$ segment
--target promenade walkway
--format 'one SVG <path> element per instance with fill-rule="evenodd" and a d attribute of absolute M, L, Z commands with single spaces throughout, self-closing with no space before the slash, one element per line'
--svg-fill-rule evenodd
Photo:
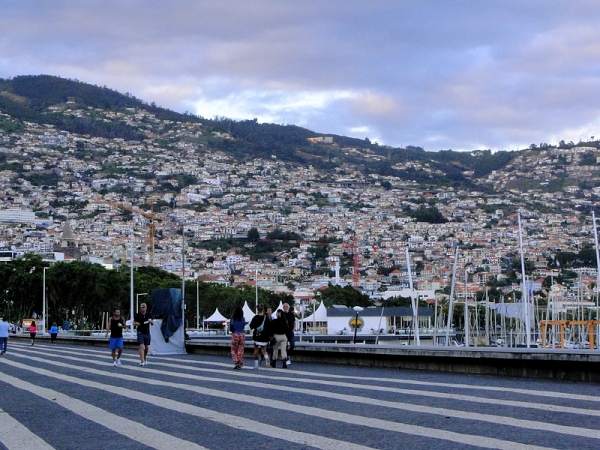
<path fill-rule="evenodd" d="M 1 450 L 42 449 L 236 449 L 443 449 L 600 449 L 600 385 L 592 383 L 574 383 L 507 378 L 296 362 L 288 369 L 251 369 L 251 360 L 242 371 L 234 371 L 229 357 L 191 354 L 150 357 L 148 366 L 140 368 L 135 350 L 126 348 L 122 366 L 113 368 L 107 348 L 61 344 L 54 347 L 43 341 L 33 347 L 23 340 L 11 340 L 8 353 L 0 358 L 0 445 Z"/>

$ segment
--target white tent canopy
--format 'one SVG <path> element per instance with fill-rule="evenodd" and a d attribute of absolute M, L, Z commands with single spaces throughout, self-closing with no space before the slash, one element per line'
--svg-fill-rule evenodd
<path fill-rule="evenodd" d="M 255 314 L 251 309 L 246 301 L 242 309 L 243 310 L 244 318 L 246 322 L 250 322 L 255 315 Z"/>
<path fill-rule="evenodd" d="M 314 313 L 304 319 L 303 322 L 327 322 L 327 310 L 322 301 L 320 305 Z"/>
<path fill-rule="evenodd" d="M 228 319 L 223 316 L 219 311 L 217 307 L 216 310 L 211 316 L 206 319 L 203 320 L 204 323 L 211 322 L 228 322 Z"/>

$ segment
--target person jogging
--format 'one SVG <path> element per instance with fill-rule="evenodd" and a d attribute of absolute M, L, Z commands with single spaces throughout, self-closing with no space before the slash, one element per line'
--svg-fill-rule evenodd
<path fill-rule="evenodd" d="M 151 340 L 150 328 L 154 323 L 154 322 L 151 316 L 147 311 L 147 306 L 145 302 L 140 305 L 140 311 L 134 315 L 134 326 L 137 326 L 137 341 L 139 345 L 138 350 L 140 361 L 140 366 L 147 366 L 147 357 Z"/>
<path fill-rule="evenodd" d="M 123 349 L 123 329 L 125 326 L 125 321 L 122 316 L 121 318 L 120 309 L 116 308 L 112 317 L 111 317 L 107 323 L 106 336 L 110 333 L 109 345 L 113 361 L 113 366 L 117 367 L 121 365 L 120 357 L 121 357 Z"/>

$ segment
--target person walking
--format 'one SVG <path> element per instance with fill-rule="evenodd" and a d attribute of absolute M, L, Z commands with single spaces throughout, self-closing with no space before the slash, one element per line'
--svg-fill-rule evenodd
<path fill-rule="evenodd" d="M 276 312 L 276 318 L 272 322 L 272 332 L 275 339 L 275 343 L 273 351 L 273 356 L 271 362 L 271 367 L 275 368 L 278 357 L 278 353 L 280 353 L 282 362 L 282 368 L 287 368 L 287 354 L 286 350 L 287 344 L 287 336 L 289 329 L 286 318 L 282 309 L 278 309 Z"/>
<path fill-rule="evenodd" d="M 56 322 L 53 322 L 51 327 L 50 329 L 51 345 L 56 345 L 56 340 L 58 332 L 58 328 Z"/>
<path fill-rule="evenodd" d="M 267 345 L 267 353 L 269 357 L 270 360 L 272 361 L 273 352 L 274 338 L 271 331 L 268 347 Z M 266 312 L 267 320 L 271 323 L 273 319 L 273 312 L 271 307 L 267 307 Z M 269 328 L 272 330 L 272 327 Z M 262 358 L 262 353 L 261 356 Z"/>
<path fill-rule="evenodd" d="M 152 317 L 147 311 L 147 306 L 145 302 L 140 305 L 140 311 L 134 315 L 134 326 L 137 326 L 137 341 L 139 345 L 138 350 L 140 361 L 140 366 L 147 366 L 147 356 L 151 342 L 150 326 L 154 324 Z"/>
<path fill-rule="evenodd" d="M 121 357 L 123 349 L 123 329 L 125 326 L 125 322 L 123 318 L 120 314 L 120 310 L 118 308 L 114 310 L 113 316 L 108 321 L 105 335 L 107 338 L 110 331 L 109 348 L 110 346 L 113 362 L 113 366 L 117 367 L 121 365 L 120 357 Z"/>
<path fill-rule="evenodd" d="M 31 346 L 33 346 L 35 341 L 37 330 L 36 324 L 35 321 L 32 321 L 30 325 L 29 330 L 31 342 Z"/>
<path fill-rule="evenodd" d="M 231 355 L 235 365 L 234 370 L 241 370 L 244 365 L 245 334 L 245 327 L 247 323 L 244 317 L 242 307 L 236 307 L 230 320 L 231 340 Z"/>
<path fill-rule="evenodd" d="M 259 349 L 268 365 L 269 357 L 267 353 L 267 346 L 268 346 L 271 333 L 270 327 L 271 323 L 265 314 L 265 309 L 262 303 L 257 306 L 257 315 L 255 315 L 251 321 L 249 327 L 253 330 L 254 352 L 253 350 L 254 362 L 254 369 L 258 369 L 259 365 L 259 357 L 258 355 Z"/>
<path fill-rule="evenodd" d="M 293 352 L 295 348 L 295 336 L 294 332 L 295 328 L 295 320 L 296 320 L 294 312 L 290 310 L 290 305 L 287 303 L 283 303 L 283 313 L 286 319 L 289 329 L 288 333 L 286 335 L 288 341 L 287 358 L 287 365 L 291 364 L 290 356 Z"/>
<path fill-rule="evenodd" d="M 6 353 L 9 333 L 9 329 L 10 329 L 8 322 L 5 322 L 3 318 L 0 318 L 0 355 L 4 355 Z"/>

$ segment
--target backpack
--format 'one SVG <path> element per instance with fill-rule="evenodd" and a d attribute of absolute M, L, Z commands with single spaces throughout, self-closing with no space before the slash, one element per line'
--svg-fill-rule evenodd
<path fill-rule="evenodd" d="M 256 332 L 259 334 L 263 332 L 265 323 L 266 321 L 266 317 L 265 315 L 262 324 L 256 328 Z"/>

